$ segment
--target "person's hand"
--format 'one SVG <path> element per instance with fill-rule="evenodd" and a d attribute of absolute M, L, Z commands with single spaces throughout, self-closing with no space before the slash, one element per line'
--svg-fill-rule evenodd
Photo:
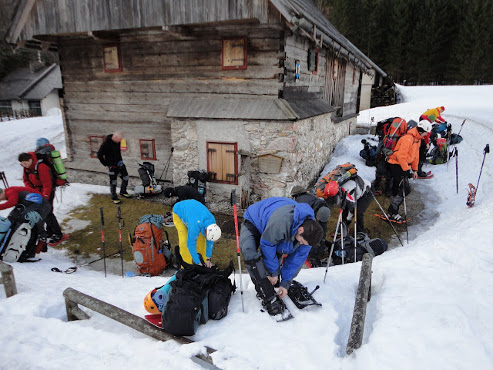
<path fill-rule="evenodd" d="M 278 277 L 276 275 L 275 277 L 271 276 L 267 276 L 267 277 L 271 283 L 272 285 L 276 285 L 278 281 Z"/>
<path fill-rule="evenodd" d="M 417 171 L 413 171 L 412 174 L 413 181 L 414 179 L 415 181 L 418 177 L 418 173 Z"/>
<path fill-rule="evenodd" d="M 210 258 L 208 258 L 206 262 L 206 266 L 209 268 L 213 267 L 212 266 L 212 263 Z"/>
<path fill-rule="evenodd" d="M 287 294 L 288 292 L 286 288 L 282 287 L 280 287 L 277 292 L 277 294 L 280 298 L 284 298 Z"/>

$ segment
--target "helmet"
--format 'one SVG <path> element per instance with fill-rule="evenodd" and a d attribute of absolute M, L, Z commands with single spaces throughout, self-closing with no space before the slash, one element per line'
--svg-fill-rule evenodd
<path fill-rule="evenodd" d="M 144 299 L 144 306 L 147 311 L 152 314 L 160 314 L 160 312 L 157 307 L 157 306 L 152 298 L 154 294 L 156 291 L 156 289 L 153 289 L 148 293 Z"/>
<path fill-rule="evenodd" d="M 331 197 L 336 195 L 338 193 L 339 189 L 339 183 L 338 185 L 337 181 L 331 180 L 333 181 L 329 181 L 325 187 L 324 191 L 324 195 L 327 197 Z"/>
<path fill-rule="evenodd" d="M 422 120 L 418 123 L 417 128 L 422 130 L 423 131 L 428 133 L 431 132 L 432 128 L 432 126 L 430 122 L 426 120 Z"/>
<path fill-rule="evenodd" d="M 42 204 L 43 200 L 42 196 L 40 194 L 34 193 L 30 193 L 26 195 L 25 200 L 28 201 L 39 204 Z"/>
<path fill-rule="evenodd" d="M 307 192 L 307 190 L 301 186 L 297 185 L 296 186 L 295 185 L 291 191 L 291 196 L 293 197 L 297 195 L 303 194 Z"/>
<path fill-rule="evenodd" d="M 220 227 L 216 224 L 212 224 L 208 226 L 206 230 L 206 239 L 210 241 L 217 241 L 221 236 L 221 231 Z"/>
<path fill-rule="evenodd" d="M 36 141 L 36 148 L 42 147 L 48 144 L 49 144 L 49 140 L 45 138 L 38 138 Z"/>

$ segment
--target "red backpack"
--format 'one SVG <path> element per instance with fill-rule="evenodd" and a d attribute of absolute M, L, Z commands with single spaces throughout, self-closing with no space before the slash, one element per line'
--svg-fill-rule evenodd
<path fill-rule="evenodd" d="M 393 151 L 396 145 L 398 140 L 401 136 L 407 132 L 407 122 L 403 119 L 399 117 L 395 117 L 392 122 L 388 123 L 383 130 L 385 135 L 383 138 L 383 148 L 389 149 Z"/>

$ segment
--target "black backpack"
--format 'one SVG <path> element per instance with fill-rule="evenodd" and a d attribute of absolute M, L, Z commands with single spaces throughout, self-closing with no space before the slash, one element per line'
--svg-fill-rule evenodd
<path fill-rule="evenodd" d="M 378 238 L 374 239 L 370 239 L 367 234 L 361 232 L 357 234 L 356 261 L 361 261 L 364 254 L 369 253 L 374 257 L 380 255 L 389 249 L 387 242 L 383 239 Z M 332 256 L 332 261 L 334 265 L 342 264 L 342 257 L 344 254 L 344 263 L 354 263 L 354 247 L 355 245 L 353 237 L 347 235 L 344 238 L 344 250 L 341 246 L 341 239 L 337 238 L 335 242 L 334 248 Z"/>
<path fill-rule="evenodd" d="M 229 302 L 232 295 L 237 287 L 230 281 L 229 276 L 234 270 L 233 263 L 231 262 L 226 270 L 220 270 L 216 267 L 208 268 L 203 266 L 193 265 L 189 265 L 176 273 L 176 280 L 170 283 L 171 287 L 166 304 L 162 312 L 162 326 L 165 331 L 173 335 L 184 336 L 195 335 L 199 324 L 205 324 L 209 318 L 215 320 L 221 319 L 227 315 Z"/>

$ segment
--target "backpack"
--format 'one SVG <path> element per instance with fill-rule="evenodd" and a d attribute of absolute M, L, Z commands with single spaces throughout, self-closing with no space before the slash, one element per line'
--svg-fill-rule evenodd
<path fill-rule="evenodd" d="M 37 160 L 34 171 L 34 175 L 38 176 L 38 167 L 40 163 L 46 164 L 50 169 L 53 181 L 54 187 L 63 186 L 68 183 L 67 178 L 68 178 L 65 167 L 61 158 L 61 155 L 59 151 L 55 150 L 54 146 L 50 144 L 45 145 L 37 148 L 35 152 Z"/>
<path fill-rule="evenodd" d="M 388 131 L 388 126 L 398 117 L 392 117 L 378 122 L 376 127 L 376 131 L 375 133 L 379 138 L 379 140 L 383 140 L 384 136 L 386 135 Z"/>
<path fill-rule="evenodd" d="M 187 175 L 188 177 L 188 182 L 186 185 L 190 186 L 194 188 L 199 191 L 199 193 L 203 195 L 205 200 L 206 198 L 206 183 L 210 178 L 209 173 L 206 172 L 202 170 L 203 171 L 198 171 L 194 170 L 196 171 L 188 171 Z"/>
<path fill-rule="evenodd" d="M 142 185 L 136 186 L 134 190 L 136 194 L 140 195 L 149 194 L 158 194 L 162 192 L 162 186 L 157 184 L 155 176 L 155 168 L 153 164 L 149 162 L 143 162 L 142 164 L 138 163 L 139 167 L 138 172 L 140 178 L 142 182 Z"/>
<path fill-rule="evenodd" d="M 332 171 L 319 180 L 316 185 L 316 196 L 324 198 L 325 196 L 324 191 L 327 184 L 331 181 L 337 181 L 340 186 L 348 181 L 357 177 L 357 170 L 355 167 L 355 165 L 348 162 L 344 164 L 336 166 L 336 168 Z"/>
<path fill-rule="evenodd" d="M 132 248 L 135 262 L 140 274 L 148 274 L 152 276 L 160 275 L 171 262 L 172 257 L 168 235 L 164 230 L 167 240 L 163 242 L 163 232 L 162 227 L 164 220 L 163 216 L 159 215 L 145 215 L 139 220 L 139 224 L 135 228 L 132 240 Z"/>
<path fill-rule="evenodd" d="M 165 331 L 171 334 L 180 336 L 187 335 L 195 335 L 199 324 L 204 324 L 210 319 L 219 320 L 227 315 L 230 298 L 236 289 L 235 285 L 230 282 L 229 275 L 234 271 L 232 260 L 226 270 L 220 270 L 215 266 L 211 268 L 195 265 L 190 265 L 178 271 L 175 276 L 175 280 L 170 282 L 171 288 L 168 293 L 166 302 L 162 312 L 162 326 Z"/>
<path fill-rule="evenodd" d="M 397 116 L 392 122 L 385 127 L 384 135 L 383 139 L 383 148 L 393 151 L 396 145 L 398 140 L 401 136 L 407 132 L 407 122 L 403 119 Z"/>
<path fill-rule="evenodd" d="M 384 239 L 376 238 L 371 240 L 366 233 L 360 232 L 357 235 L 356 257 L 356 261 L 361 261 L 365 253 L 369 253 L 374 257 L 382 254 L 389 248 L 387 243 Z M 332 255 L 332 261 L 334 265 L 342 264 L 342 256 L 344 256 L 344 263 L 354 263 L 354 238 L 348 235 L 344 237 L 344 249 L 341 248 L 341 239 L 339 238 L 335 241 L 334 248 Z"/>
<path fill-rule="evenodd" d="M 377 160 L 378 159 L 377 146 L 371 145 L 364 138 L 361 142 L 364 144 L 364 148 L 360 151 L 359 155 L 364 159 L 365 159 L 365 165 L 370 167 L 375 166 L 376 166 Z"/>
<path fill-rule="evenodd" d="M 431 150 L 430 154 L 431 158 L 429 159 L 429 163 L 436 165 L 437 164 L 442 164 L 447 162 L 448 158 L 448 148 L 447 139 L 445 138 L 440 138 L 436 139 L 436 146 Z"/>

